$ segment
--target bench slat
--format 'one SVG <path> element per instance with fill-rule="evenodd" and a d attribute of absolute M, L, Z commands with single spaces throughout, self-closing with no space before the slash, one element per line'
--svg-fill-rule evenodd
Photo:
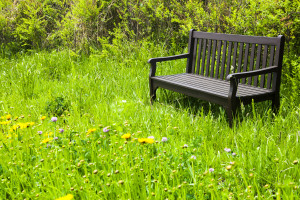
<path fill-rule="evenodd" d="M 222 41 L 218 41 L 218 49 L 217 58 L 216 69 L 215 78 L 218 78 L 219 74 L 219 69 L 220 59 L 221 53 Z"/>
<path fill-rule="evenodd" d="M 201 75 L 204 75 L 205 61 L 206 51 L 207 41 L 208 40 L 204 39 L 203 49 L 202 56 L 202 62 L 201 71 Z"/>
<path fill-rule="evenodd" d="M 239 48 L 239 53 L 238 64 L 238 68 L 237 72 L 241 72 L 242 64 L 243 50 L 244 43 L 240 43 Z"/>
<path fill-rule="evenodd" d="M 175 74 L 177 75 L 172 75 L 153 77 L 153 79 L 154 79 L 167 82 L 178 85 L 181 85 L 188 88 L 194 88 L 201 91 L 205 91 L 211 93 L 217 93 L 221 96 L 227 97 L 228 95 L 230 85 L 229 82 L 216 79 L 207 78 L 200 75 L 186 74 Z M 273 91 L 262 88 L 254 87 L 243 84 L 239 84 L 238 90 L 237 92 L 237 96 L 241 97 L 268 93 L 273 93 L 271 92 Z"/>
<path fill-rule="evenodd" d="M 220 79 L 223 80 L 224 78 L 224 72 L 226 59 L 226 55 L 227 43 L 228 42 L 224 41 L 223 50 L 222 59 L 221 70 Z"/>
<path fill-rule="evenodd" d="M 252 43 L 258 44 L 275 45 L 279 44 L 280 40 L 280 38 L 276 37 L 270 37 L 252 36 L 243 35 L 225 34 L 217 33 L 199 32 L 194 32 L 193 37 L 196 38 L 202 38 L 214 40 L 222 40 L 232 42 Z"/>
<path fill-rule="evenodd" d="M 264 45 L 264 50 L 262 64 L 262 68 L 266 68 L 267 61 L 268 47 L 267 45 Z M 264 87 L 265 83 L 265 75 L 261 75 L 260 86 L 262 88 Z"/>
<path fill-rule="evenodd" d="M 259 69 L 260 63 L 261 53 L 262 45 L 258 45 L 257 55 L 256 60 L 256 69 L 255 67 L 256 70 Z M 258 84 L 258 76 L 255 76 L 254 79 L 254 86 L 257 86 Z"/>
<path fill-rule="evenodd" d="M 199 74 L 200 66 L 200 62 L 202 47 L 201 49 L 202 45 L 202 39 L 199 39 L 198 50 L 198 54 L 197 65 L 196 74 Z"/>
<path fill-rule="evenodd" d="M 197 53 L 197 39 L 195 39 L 194 46 L 193 56 L 192 65 L 192 73 L 195 73 L 195 65 Z"/>
<path fill-rule="evenodd" d="M 213 44 L 212 57 L 211 68 L 210 73 L 210 77 L 213 77 L 214 75 L 214 67 L 215 63 L 216 51 L 217 41 L 215 40 L 213 40 Z"/>
<path fill-rule="evenodd" d="M 256 46 L 257 45 L 253 44 L 251 46 L 251 53 L 250 60 L 249 71 L 252 71 L 253 70 L 254 62 L 255 52 Z M 248 85 L 251 85 L 252 83 L 252 77 L 249 77 L 248 80 Z"/>
<path fill-rule="evenodd" d="M 235 73 L 237 68 L 236 64 L 237 50 L 238 43 L 236 42 L 235 41 L 234 46 L 233 61 L 233 63 L 232 64 L 234 68 L 233 70 Z"/>
<path fill-rule="evenodd" d="M 274 54 L 275 46 L 271 46 L 270 51 L 269 66 L 273 66 Z M 270 89 L 271 88 L 272 74 L 270 73 L 268 74 L 267 89 Z"/>
<path fill-rule="evenodd" d="M 209 76 L 209 71 L 210 61 L 211 55 L 210 57 L 211 53 L 211 45 L 212 41 L 210 40 L 208 40 L 208 49 L 206 61 L 206 71 L 205 76 L 209 77 L 207 76 Z"/>
<path fill-rule="evenodd" d="M 249 43 L 247 43 L 245 49 L 244 59 L 244 63 L 243 72 L 246 72 L 247 70 L 248 65 L 248 61 L 249 47 Z M 243 78 L 242 81 L 243 84 L 245 84 L 246 80 L 246 78 Z"/>
<path fill-rule="evenodd" d="M 229 42 L 228 51 L 227 60 L 227 64 L 226 73 L 225 77 L 227 77 L 230 71 L 231 65 L 231 58 L 232 46 L 232 42 Z"/>

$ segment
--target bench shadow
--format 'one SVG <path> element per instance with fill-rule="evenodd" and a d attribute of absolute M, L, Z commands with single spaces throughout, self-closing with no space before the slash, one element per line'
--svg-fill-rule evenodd
<path fill-rule="evenodd" d="M 227 120 L 227 115 L 224 107 L 217 104 L 212 103 L 182 94 L 167 90 L 162 90 L 158 96 L 160 97 L 158 101 L 163 104 L 169 105 L 179 110 L 187 110 L 192 115 L 196 116 L 200 116 L 201 112 L 205 116 L 211 115 L 212 117 L 216 119 L 220 117 L 225 117 Z M 249 119 L 253 119 L 254 114 L 253 109 L 252 103 L 247 105 L 240 105 L 237 110 L 236 121 L 237 124 L 241 123 L 245 120 Z M 254 103 L 255 113 L 261 117 L 266 116 L 268 112 L 271 108 L 271 101 L 264 101 L 262 102 L 258 102 Z"/>

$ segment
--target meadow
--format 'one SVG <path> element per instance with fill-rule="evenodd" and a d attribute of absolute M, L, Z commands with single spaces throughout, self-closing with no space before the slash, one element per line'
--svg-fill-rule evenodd
<path fill-rule="evenodd" d="M 281 107 L 278 115 L 274 115 L 271 110 L 271 102 L 259 103 L 241 107 L 233 129 L 229 128 L 224 111 L 221 107 L 165 90 L 159 89 L 155 103 L 150 105 L 148 80 L 149 68 L 147 60 L 152 57 L 168 55 L 164 47 L 146 43 L 137 43 L 110 47 L 98 51 L 94 50 L 89 56 L 81 56 L 70 50 L 34 51 L 0 59 L 0 94 L 1 138 L 0 157 L 0 199 L 109 199 L 300 199 L 299 139 L 300 135 L 300 110 L 294 91 L 288 89 L 288 81 L 282 83 Z M 158 67 L 158 74 L 181 72 L 185 70 L 184 61 L 172 61 Z"/>

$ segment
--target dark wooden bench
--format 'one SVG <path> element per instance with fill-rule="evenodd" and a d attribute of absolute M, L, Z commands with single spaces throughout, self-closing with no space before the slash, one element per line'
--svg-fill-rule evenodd
<path fill-rule="evenodd" d="M 280 106 L 280 99 L 279 95 L 284 45 L 284 36 L 272 37 L 267 37 L 249 36 L 226 34 L 199 32 L 192 29 L 189 34 L 188 49 L 188 53 L 168 57 L 152 58 L 147 61 L 152 65 L 149 77 L 151 104 L 156 99 L 156 91 L 158 87 L 167 89 L 221 105 L 225 108 L 229 121 L 229 125 L 232 126 L 232 120 L 237 108 L 241 102 L 245 105 L 251 103 L 253 99 L 256 102 L 268 100 L 272 100 L 272 108 L 275 113 Z M 187 59 L 186 73 L 161 76 L 155 76 L 157 62 L 175 60 L 178 59 Z"/>

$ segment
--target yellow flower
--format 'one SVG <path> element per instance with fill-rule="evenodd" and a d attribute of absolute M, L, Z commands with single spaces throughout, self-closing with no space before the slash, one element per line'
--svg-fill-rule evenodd
<path fill-rule="evenodd" d="M 54 132 L 51 132 L 43 134 L 48 137 L 54 134 L 52 133 Z"/>
<path fill-rule="evenodd" d="M 139 138 L 138 141 L 139 142 L 142 144 L 147 143 L 151 144 L 154 143 L 154 139 L 150 138 Z"/>
<path fill-rule="evenodd" d="M 148 138 L 146 139 L 146 143 L 147 143 L 151 144 L 155 142 L 153 138 Z"/>
<path fill-rule="evenodd" d="M 69 194 L 63 197 L 58 198 L 55 200 L 71 200 L 75 197 L 71 194 Z"/>
<path fill-rule="evenodd" d="M 43 140 L 42 139 L 41 143 L 47 143 L 53 140 L 53 138 L 47 138 Z"/>
<path fill-rule="evenodd" d="M 1 121 L 0 124 L 2 125 L 6 125 L 11 123 L 11 121 Z"/>
<path fill-rule="evenodd" d="M 10 120 L 12 116 L 9 114 L 5 116 L 6 120 Z"/>
<path fill-rule="evenodd" d="M 124 139 L 129 139 L 131 136 L 131 134 L 129 133 L 125 134 L 120 137 Z"/>
<path fill-rule="evenodd" d="M 96 129 L 94 128 L 90 128 L 87 132 L 87 134 L 89 134 L 96 131 Z"/>
<path fill-rule="evenodd" d="M 142 144 L 146 143 L 146 138 L 140 138 L 139 137 L 138 142 Z"/>
<path fill-rule="evenodd" d="M 41 120 L 45 120 L 46 118 L 46 116 L 42 116 L 41 119 Z"/>

